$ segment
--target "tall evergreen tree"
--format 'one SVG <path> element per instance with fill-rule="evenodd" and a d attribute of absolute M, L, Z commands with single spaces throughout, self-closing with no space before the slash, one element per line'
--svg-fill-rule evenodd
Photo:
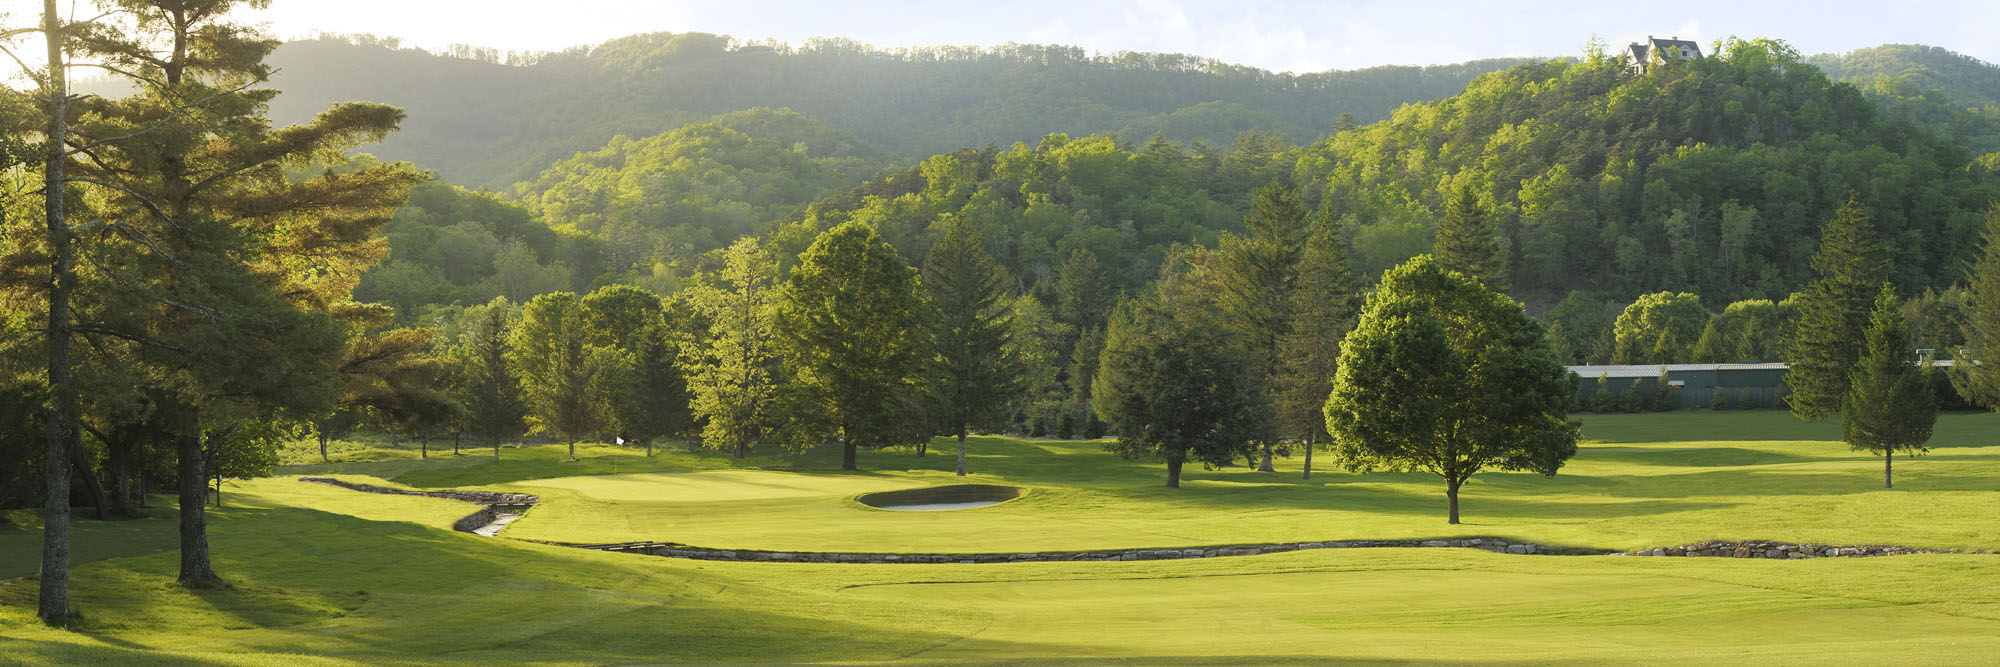
<path fill-rule="evenodd" d="M 1841 398 L 1844 437 L 1853 449 L 1882 455 L 1884 459 L 1884 487 L 1893 488 L 1892 466 L 1894 454 L 1899 451 L 1914 455 L 1926 451 L 1924 444 L 1930 439 L 1936 418 L 1937 404 L 1921 360 L 1914 358 L 1908 331 L 1900 312 L 1899 302 L 1891 285 L 1883 284 L 1872 308 L 1861 358 L 1849 377 L 1848 387 Z"/>
<path fill-rule="evenodd" d="M 1276 404 L 1276 381 L 1283 360 L 1282 347 L 1293 323 L 1294 294 L 1299 281 L 1298 268 L 1304 248 L 1309 218 L 1290 185 L 1278 180 L 1258 190 L 1245 221 L 1248 237 L 1224 236 L 1219 246 L 1218 276 L 1220 287 L 1220 304 L 1236 340 L 1251 360 L 1256 386 L 1267 388 L 1256 403 L 1267 412 Z M 1273 472 L 1272 459 L 1274 443 L 1268 438 L 1258 444 L 1261 453 L 1260 472 Z"/>
<path fill-rule="evenodd" d="M 1811 264 L 1817 276 L 1798 297 L 1797 318 L 1783 356 L 1789 367 L 1785 380 L 1792 392 L 1786 398 L 1794 415 L 1803 420 L 1815 420 L 1839 412 L 1841 398 L 1847 391 L 1850 375 L 1860 357 L 1871 307 L 1888 266 L 1873 227 L 1855 194 L 1826 225 Z"/>
<path fill-rule="evenodd" d="M 1497 232 L 1494 228 L 1476 190 L 1469 186 L 1462 186 L 1447 200 L 1445 214 L 1437 223 L 1434 251 L 1438 261 L 1446 268 L 1481 280 L 1490 289 L 1504 293 L 1508 290 L 1505 273 L 1506 267 Z"/>
<path fill-rule="evenodd" d="M 777 269 L 775 261 L 754 237 L 744 237 L 724 251 L 724 266 L 715 281 L 690 289 L 692 306 L 707 323 L 704 334 L 686 343 L 681 363 L 692 397 L 692 414 L 703 423 L 700 440 L 705 447 L 731 451 L 735 458 L 745 458 L 750 446 L 771 431 L 777 386 L 778 355 L 774 325 Z"/>
<path fill-rule="evenodd" d="M 517 309 L 503 297 L 496 297 L 485 305 L 469 308 L 466 315 L 471 324 L 462 334 L 452 354 L 453 386 L 464 409 L 466 430 L 475 438 L 490 444 L 498 460 L 502 440 L 519 436 L 526 428 L 527 407 L 522 396 L 520 382 L 507 358 L 511 333 L 518 321 Z"/>
<path fill-rule="evenodd" d="M 2000 365 L 1983 360 L 2000 359 L 2000 204 L 1995 204 L 1985 213 L 1981 252 L 1969 265 L 1962 329 L 1962 353 L 1953 355 L 1956 360 L 1949 373 L 1953 384 L 1961 396 L 1971 403 L 2000 411 Z"/>
<path fill-rule="evenodd" d="M 1309 479 L 1312 473 L 1312 458 L 1315 447 L 1329 441 L 1322 410 L 1338 367 L 1341 342 L 1352 328 L 1361 303 L 1348 264 L 1347 243 L 1337 222 L 1322 214 L 1312 221 L 1298 268 L 1297 286 L 1291 296 L 1289 328 L 1280 343 L 1280 364 L 1276 381 L 1275 417 L 1280 435 L 1302 442 L 1305 456 L 1302 477 Z"/>
<path fill-rule="evenodd" d="M 537 296 L 524 307 L 521 319 L 510 339 L 509 359 L 519 373 L 533 431 L 553 434 L 567 441 L 569 458 L 574 461 L 576 440 L 599 432 L 606 420 L 608 394 L 624 360 L 612 349 L 591 344 L 580 301 L 573 293 L 559 292 Z"/>
<path fill-rule="evenodd" d="M 72 614 L 69 598 L 69 453 L 81 448 L 77 393 L 72 374 L 70 292 L 74 288 L 72 234 L 67 221 L 65 173 L 69 152 L 66 121 L 69 115 L 65 47 L 67 37 L 55 0 L 43 1 L 42 31 L 46 48 L 46 74 L 40 82 L 47 105 L 43 174 L 45 235 L 49 264 L 46 333 L 48 401 L 43 423 L 46 438 L 44 456 L 45 501 L 42 561 L 39 573 L 38 615 L 46 624 L 57 625 L 67 622 Z"/>
<path fill-rule="evenodd" d="M 987 253 L 979 234 L 968 224 L 954 217 L 945 222 L 944 234 L 931 248 L 924 260 L 922 285 L 928 296 L 930 339 L 934 348 L 932 389 L 946 433 L 956 436 L 958 446 L 956 475 L 966 475 L 966 439 L 970 427 L 994 425 L 1007 419 L 1018 400 L 1026 372 L 1013 344 L 1014 316 L 1006 289 L 1011 282 L 1004 271 Z"/>
<path fill-rule="evenodd" d="M 1701 335 L 1696 341 L 1690 357 L 1694 363 L 1720 363 L 1730 360 L 1732 355 L 1722 333 L 1717 327 L 1716 318 L 1712 318 L 1704 325 Z"/>
<path fill-rule="evenodd" d="M 921 375 L 927 355 L 917 274 L 869 224 L 848 221 L 821 234 L 804 254 L 781 290 L 776 327 L 785 363 L 801 394 L 795 404 L 801 418 L 827 424 L 843 443 L 843 470 L 857 470 L 856 449 L 918 444 L 929 436 L 923 417 Z M 792 438 L 797 445 L 826 434 L 801 432 Z"/>
<path fill-rule="evenodd" d="M 376 233 L 424 176 L 405 165 L 377 165 L 289 177 L 284 167 L 333 159 L 396 128 L 402 112 L 377 104 L 342 103 L 303 125 L 273 130 L 262 114 L 277 91 L 260 87 L 271 71 L 262 61 L 278 44 L 228 20 L 237 0 L 164 1 L 120 0 L 119 20 L 74 24 L 68 42 L 80 54 L 129 79 L 138 92 L 122 99 L 79 98 L 68 137 L 73 151 L 90 157 L 68 166 L 67 182 L 92 185 L 105 194 L 99 215 L 108 221 L 80 247 L 102 277 L 100 288 L 72 306 L 106 354 L 126 354 L 132 381 L 156 389 L 158 422 L 175 440 L 181 517 L 181 584 L 198 587 L 224 585 L 211 566 L 203 505 L 208 459 L 244 422 L 280 411 L 309 414 L 324 410 L 334 399 L 329 379 L 346 348 L 351 292 L 361 271 L 386 253 Z M 237 439 L 268 447 L 272 438 Z"/>
<path fill-rule="evenodd" d="M 1058 319 L 1080 330 L 1102 326 L 1112 304 L 1113 291 L 1096 255 L 1086 248 L 1077 248 L 1064 262 L 1057 271 L 1055 286 L 1055 309 Z"/>

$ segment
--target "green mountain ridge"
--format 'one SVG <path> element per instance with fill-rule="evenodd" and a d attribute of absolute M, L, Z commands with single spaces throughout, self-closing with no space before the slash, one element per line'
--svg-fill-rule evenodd
<path fill-rule="evenodd" d="M 728 37 L 698 33 L 655 33 L 542 56 L 529 65 L 509 65 L 326 38 L 289 42 L 272 55 L 273 86 L 284 91 L 270 110 L 278 123 L 300 122 L 333 101 L 365 99 L 403 107 L 409 115 L 401 130 L 369 150 L 384 159 L 411 161 L 456 183 L 497 189 L 523 181 L 560 159 L 602 146 L 616 135 L 647 137 L 720 114 L 758 107 L 791 109 L 911 159 L 989 143 L 1032 142 L 1047 134 L 1164 133 L 1177 140 L 1226 144 L 1242 130 L 1270 131 L 1302 144 L 1331 129 L 1343 112 L 1363 122 L 1378 120 L 1405 103 L 1450 96 L 1476 75 L 1526 62 L 1518 58 L 1428 67 L 1388 67 L 1297 75 L 1275 73 L 1179 54 L 1124 53 L 1093 57 L 1074 47 L 1023 45 L 995 47 L 924 47 L 891 52 L 843 39 L 815 39 L 796 49 L 734 44 Z"/>

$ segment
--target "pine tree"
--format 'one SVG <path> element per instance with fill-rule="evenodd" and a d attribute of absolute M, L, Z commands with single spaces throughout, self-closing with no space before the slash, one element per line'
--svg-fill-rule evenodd
<path fill-rule="evenodd" d="M 573 293 L 559 292 L 534 297 L 523 309 L 521 319 L 510 339 L 509 359 L 520 374 L 532 432 L 551 433 L 567 442 L 569 459 L 576 460 L 575 445 L 580 438 L 599 432 L 606 420 L 608 393 L 613 387 L 625 360 L 612 349 L 591 345 L 580 301 Z"/>
<path fill-rule="evenodd" d="M 1952 356 L 1957 360 L 1948 373 L 1959 395 L 1971 403 L 2000 411 L 2000 369 L 1998 364 L 1982 360 L 2000 359 L 2000 204 L 1996 204 L 1985 213 L 1982 248 L 1979 256 L 1968 266 L 1969 282 L 1966 292 L 1962 346 L 1963 352 Z"/>
<path fill-rule="evenodd" d="M 1302 476 L 1310 480 L 1315 447 L 1329 441 L 1322 410 L 1337 371 L 1341 342 L 1352 328 L 1361 304 L 1348 263 L 1348 248 L 1339 223 L 1322 214 L 1312 221 L 1299 266 L 1296 288 L 1292 294 L 1291 321 L 1281 345 L 1275 412 L 1280 434 L 1303 442 L 1305 457 Z"/>
<path fill-rule="evenodd" d="M 1308 219 L 1292 188 L 1280 180 L 1260 189 L 1252 203 L 1252 213 L 1244 220 L 1249 237 L 1225 236 L 1219 247 L 1218 274 L 1220 305 L 1236 341 L 1251 360 L 1256 385 L 1267 388 L 1257 402 L 1267 412 L 1276 405 L 1276 381 L 1283 360 L 1282 347 L 1293 323 L 1294 295 L 1299 279 L 1298 268 L 1304 249 Z M 1258 470 L 1271 473 L 1273 443 L 1267 439 L 1257 444 L 1262 455 Z"/>
<path fill-rule="evenodd" d="M 134 31 L 124 35 L 113 22 L 75 23 L 70 44 L 78 54 L 130 79 L 138 93 L 122 99 L 77 98 L 69 139 L 91 157 L 70 165 L 67 180 L 99 191 L 103 234 L 91 234 L 88 250 L 101 280 L 86 298 L 72 303 L 103 355 L 122 355 L 118 369 L 155 394 L 154 417 L 175 443 L 180 496 L 181 584 L 198 588 L 226 585 L 211 567 L 204 509 L 209 460 L 242 426 L 278 411 L 309 415 L 329 408 L 336 394 L 328 381 L 347 349 L 352 290 L 364 269 L 387 253 L 376 234 L 423 176 L 407 165 L 377 165 L 290 176 L 284 167 L 337 156 L 395 130 L 403 112 L 378 104 L 342 103 L 303 125 L 273 129 L 262 115 L 277 91 L 259 86 L 271 72 L 261 61 L 279 44 L 227 19 L 238 1 L 159 2 L 118 2 Z"/>
<path fill-rule="evenodd" d="M 1792 392 L 1786 399 L 1794 415 L 1803 420 L 1816 420 L 1840 411 L 1841 398 L 1847 391 L 1850 375 L 1860 357 L 1871 306 L 1887 266 L 1875 232 L 1856 196 L 1852 196 L 1827 224 L 1811 264 L 1818 277 L 1798 296 L 1798 319 L 1784 353 L 1789 369 L 1785 379 Z"/>
<path fill-rule="evenodd" d="M 943 222 L 945 232 L 925 256 L 922 285 L 928 297 L 929 333 L 934 352 L 932 389 L 946 433 L 957 437 L 958 450 L 956 475 L 966 475 L 966 438 L 971 427 L 995 425 L 1010 416 L 1024 382 L 1025 372 L 1013 342 L 1014 316 L 1006 289 L 1010 282 L 1005 271 L 989 256 L 979 235 L 969 224 L 955 218 Z"/>
<path fill-rule="evenodd" d="M 1446 203 L 1446 213 L 1437 223 L 1434 250 L 1437 259 L 1446 269 L 1479 279 L 1491 290 L 1506 293 L 1508 286 L 1505 275 L 1505 264 L 1496 230 L 1489 224 L 1487 212 L 1474 189 L 1468 186 L 1460 188 Z"/>
<path fill-rule="evenodd" d="M 1711 319 L 1705 324 L 1700 336 L 1695 343 L 1691 359 L 1696 363 L 1720 363 L 1730 360 L 1730 355 L 1725 342 L 1716 325 L 1716 319 Z"/>
<path fill-rule="evenodd" d="M 1892 467 L 1894 453 L 1900 451 L 1913 455 L 1924 452 L 1936 420 L 1937 404 L 1924 368 L 1914 359 L 1908 333 L 1892 286 L 1884 283 L 1877 295 L 1865 333 L 1863 351 L 1858 363 L 1849 376 L 1848 386 L 1841 398 L 1844 437 L 1853 449 L 1884 455 L 1884 487 L 1893 488 Z"/>
<path fill-rule="evenodd" d="M 1055 310 L 1059 320 L 1079 330 L 1102 326 L 1112 304 L 1112 292 L 1106 275 L 1094 253 L 1084 248 L 1075 249 L 1057 271 L 1055 286 Z"/>
<path fill-rule="evenodd" d="M 503 297 L 496 297 L 489 303 L 467 309 L 467 318 L 473 325 L 463 332 L 452 354 L 453 386 L 464 409 L 466 430 L 475 438 L 488 443 L 493 449 L 495 459 L 499 458 L 501 441 L 521 435 L 525 428 L 527 411 L 519 380 L 507 359 L 509 337 L 518 320 L 517 310 Z"/>
<path fill-rule="evenodd" d="M 870 225 L 850 221 L 823 232 L 805 252 L 781 290 L 776 327 L 785 362 L 800 394 L 796 404 L 800 418 L 826 423 L 843 444 L 843 469 L 856 470 L 856 449 L 918 444 L 928 439 L 921 384 L 924 360 L 929 356 L 922 319 L 922 307 L 917 274 Z M 805 445 L 826 434 L 806 432 L 792 435 L 792 444 Z"/>

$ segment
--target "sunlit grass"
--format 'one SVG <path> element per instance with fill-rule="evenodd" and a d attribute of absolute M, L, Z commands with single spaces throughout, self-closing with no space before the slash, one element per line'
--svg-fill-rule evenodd
<path fill-rule="evenodd" d="M 235 588 L 195 592 L 170 586 L 176 562 L 170 507 L 148 520 L 105 524 L 79 519 L 75 600 L 84 617 L 72 630 L 46 630 L 33 621 L 33 578 L 0 581 L 0 663 L 270 664 L 788 662 L 1276 663 L 1363 662 L 1585 664 L 1742 660 L 1779 663 L 1980 664 L 2000 654 L 2000 554 L 1791 561 L 1508 555 L 1458 549 L 1338 550 L 1190 561 L 992 565 L 819 565 L 704 562 L 593 552 L 453 533 L 446 526 L 475 506 L 448 500 L 357 493 L 285 477 L 232 484 L 212 527 L 218 568 Z M 983 439 L 975 443 L 972 481 L 1028 486 L 1029 496 L 988 508 L 923 514 L 875 510 L 851 501 L 863 491 L 954 483 L 944 451 L 919 460 L 907 451 L 866 453 L 863 473 L 839 473 L 827 452 L 738 462 L 715 454 L 589 446 L 573 464 L 559 446 L 504 449 L 499 463 L 477 457 L 357 462 L 297 468 L 419 488 L 472 487 L 533 491 L 549 501 L 502 535 L 639 536 L 721 546 L 786 544 L 893 551 L 1207 543 L 1352 536 L 1492 534 L 1583 546 L 1648 546 L 1709 537 L 1996 548 L 2000 418 L 1950 414 L 1932 455 L 1899 464 L 1898 489 L 1880 491 L 1879 462 L 1833 442 L 1784 436 L 1787 416 L 1771 413 L 1734 413 L 1719 427 L 1704 413 L 1586 417 L 1592 442 L 1559 476 L 1483 475 L 1466 496 L 1468 527 L 1446 527 L 1436 482 L 1419 475 L 1316 474 L 1311 483 L 1296 479 L 1296 457 L 1276 476 L 1242 470 L 1192 471 L 1186 489 L 1160 489 L 1160 466 L 1108 457 L 1093 443 Z M 0 529 L 0 578 L 33 574 L 34 513 L 12 512 Z"/>

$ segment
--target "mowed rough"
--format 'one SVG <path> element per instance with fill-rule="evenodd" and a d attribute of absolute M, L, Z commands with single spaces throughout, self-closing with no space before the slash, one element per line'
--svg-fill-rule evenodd
<path fill-rule="evenodd" d="M 1494 554 L 1464 549 L 1356 549 L 1182 561 L 989 565 L 818 565 L 704 562 L 596 552 L 454 533 L 447 526 L 475 506 L 447 500 L 365 494 L 278 477 L 230 486 L 214 527 L 218 568 L 236 588 L 195 592 L 171 587 L 173 535 L 166 518 L 108 525 L 81 521 L 76 596 L 85 618 L 72 630 L 48 630 L 33 621 L 33 579 L 0 582 L 0 656 L 30 664 L 101 662 L 292 664 L 707 662 L 1014 662 L 1269 663 L 1326 661 L 1543 664 L 1750 659 L 1783 664 L 1980 663 L 2000 654 L 2000 555 L 1956 554 L 1795 561 Z M 882 551 L 986 551 L 999 544 L 1076 548 L 1341 538 L 1484 534 L 1605 548 L 1676 543 L 1675 535 L 1980 549 L 1999 546 L 1991 516 L 2000 464 L 2000 417 L 1948 415 L 1933 454 L 1914 460 L 1895 492 L 1874 488 L 1876 462 L 1825 440 L 1728 440 L 1729 432 L 1783 431 L 1782 413 L 1676 414 L 1590 419 L 1586 449 L 1556 478 L 1483 474 L 1466 495 L 1466 526 L 1447 532 L 1435 483 L 1419 476 L 1315 474 L 1194 471 L 1179 495 L 1158 488 L 1159 466 L 1107 458 L 1093 444 L 989 439 L 975 443 L 974 479 L 1029 487 L 1026 498 L 974 510 L 903 514 L 853 503 L 858 493 L 949 483 L 951 460 L 890 451 L 863 455 L 864 473 L 812 472 L 830 462 L 813 454 L 790 462 L 801 470 L 714 469 L 716 461 L 674 453 L 649 459 L 604 447 L 585 448 L 581 465 L 509 450 L 527 462 L 397 464 L 385 483 L 453 477 L 457 487 L 528 491 L 547 500 L 502 536 L 572 533 L 581 541 L 613 541 L 626 534 L 722 547 L 761 547 L 760 541 Z M 0 529 L 0 577 L 29 577 L 36 540 L 29 516 Z M 331 471 L 365 481 L 367 462 Z M 1700 439 L 1646 443 L 1647 433 Z"/>

